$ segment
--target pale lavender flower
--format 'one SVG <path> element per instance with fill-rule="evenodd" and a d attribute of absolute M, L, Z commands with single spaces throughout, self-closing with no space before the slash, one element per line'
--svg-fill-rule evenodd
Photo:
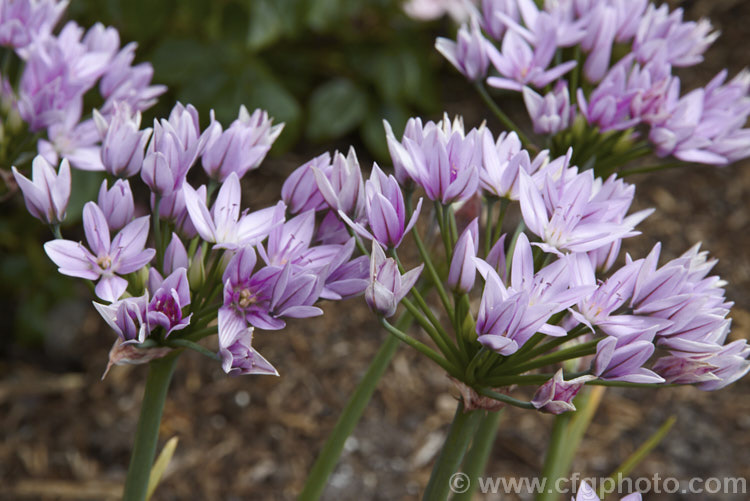
<path fill-rule="evenodd" d="M 583 481 L 578 488 L 575 498 L 571 498 L 571 501 L 600 501 L 600 499 L 593 488 L 585 481 Z M 620 501 L 641 501 L 642 497 L 640 493 L 633 493 L 621 498 Z"/>
<path fill-rule="evenodd" d="M 538 88 L 544 87 L 569 71 L 576 66 L 576 61 L 569 61 L 547 70 L 552 61 L 557 47 L 556 34 L 554 29 L 536 31 L 539 37 L 534 48 L 519 34 L 512 30 L 508 31 L 503 39 L 501 52 L 490 46 L 489 56 L 492 63 L 502 77 L 489 77 L 486 82 L 493 87 L 521 92 L 525 85 L 532 85 Z M 546 18 L 539 18 L 543 22 L 552 21 Z"/>
<path fill-rule="evenodd" d="M 623 130 L 633 127 L 642 121 L 650 124 L 664 119 L 667 114 L 665 107 L 672 88 L 676 83 L 671 74 L 671 68 L 665 61 L 657 59 L 649 62 L 643 67 L 634 62 L 633 54 L 626 56 L 613 66 L 587 99 L 582 90 L 578 88 L 578 102 L 581 113 L 586 119 L 588 123 L 597 125 L 604 132 L 611 130 Z"/>
<path fill-rule="evenodd" d="M 593 331 L 593 325 L 598 326 L 605 334 L 619 338 L 629 337 L 644 332 L 649 332 L 652 338 L 656 331 L 671 326 L 671 321 L 646 315 L 634 315 L 621 313 L 622 308 L 629 302 L 633 294 L 636 280 L 643 264 L 643 260 L 632 261 L 628 258 L 626 264 L 609 277 L 606 281 L 600 283 L 593 293 L 580 301 L 577 306 L 579 311 L 571 310 L 572 316 L 578 321 L 589 327 Z M 577 262 L 578 282 L 584 284 L 595 284 L 593 264 L 586 255 L 578 254 L 579 258 Z"/>
<path fill-rule="evenodd" d="M 331 163 L 331 158 L 329 153 L 324 153 L 299 167 L 288 176 L 282 187 L 281 194 L 282 200 L 285 202 L 290 213 L 295 214 L 311 209 L 321 210 L 327 207 L 328 205 L 318 187 L 315 177 L 314 168 L 320 171 L 326 176 L 330 174 L 332 168 Z"/>
<path fill-rule="evenodd" d="M 191 304 L 189 285 L 185 267 L 181 267 L 176 269 L 162 281 L 158 275 L 154 276 L 154 280 L 149 280 L 149 285 L 152 294 L 147 313 L 149 323 L 152 327 L 159 326 L 163 327 L 165 331 L 165 337 L 169 336 L 172 332 L 183 329 L 189 325 L 192 313 L 183 318 L 182 309 Z"/>
<path fill-rule="evenodd" d="M 199 235 L 208 242 L 213 243 L 215 248 L 235 249 L 241 247 L 255 244 L 263 240 L 274 226 L 282 221 L 285 207 L 282 201 L 275 206 L 249 213 L 246 210 L 240 214 L 241 200 L 241 191 L 240 182 L 236 173 L 232 172 L 220 188 L 211 212 L 207 208 L 205 199 L 186 182 L 183 186 L 186 208 Z"/>
<path fill-rule="evenodd" d="M 258 244 L 257 249 L 262 258 L 268 265 L 283 266 L 289 262 L 296 263 L 309 250 L 315 229 L 315 211 L 311 209 L 296 216 L 270 230 L 266 245 Z"/>
<path fill-rule="evenodd" d="M 323 245 L 334 244 L 345 244 L 351 237 L 348 229 L 348 225 L 342 221 L 337 212 L 332 210 L 327 212 L 318 226 L 315 237 L 315 242 Z"/>
<path fill-rule="evenodd" d="M 106 171 L 115 176 L 122 177 L 130 177 L 138 174 L 143 163 L 145 148 L 151 134 L 152 129 L 148 128 L 140 131 L 141 118 L 140 111 L 133 114 L 129 105 L 123 102 L 115 106 L 114 113 L 108 121 L 98 110 L 94 110 L 94 120 L 102 141 L 101 152 L 101 161 Z"/>
<path fill-rule="evenodd" d="M 26 207 L 30 214 L 43 222 L 50 224 L 58 224 L 64 219 L 71 192 L 71 175 L 69 163 L 65 159 L 61 162 L 59 172 L 41 156 L 36 156 L 32 163 L 32 179 L 30 180 L 24 176 L 13 165 L 12 170 L 15 179 L 23 194 Z"/>
<path fill-rule="evenodd" d="M 542 411 L 557 415 L 562 413 L 576 410 L 572 400 L 578 393 L 585 383 L 596 378 L 590 375 L 586 375 L 565 381 L 563 375 L 563 369 L 559 369 L 555 374 L 554 377 L 539 387 L 530 403 L 536 408 Z"/>
<path fill-rule="evenodd" d="M 534 333 L 539 332 L 552 336 L 563 336 L 567 333 L 562 327 L 546 323 L 550 316 L 571 306 L 590 293 L 595 287 L 575 284 L 571 279 L 574 262 L 570 256 L 562 258 L 543 268 L 535 274 L 533 268 L 533 257 L 530 244 L 525 234 L 521 233 L 517 239 L 511 266 L 510 286 L 506 288 L 496 270 L 478 258 L 475 261 L 479 272 L 486 279 L 476 324 L 477 340 L 483 345 L 502 355 L 509 355 L 517 351 Z"/>
<path fill-rule="evenodd" d="M 405 126 L 401 143 L 397 140 L 390 124 L 385 120 L 383 120 L 387 143 L 394 169 L 394 174 L 400 185 L 406 188 L 412 188 L 415 181 L 419 180 L 420 174 L 417 172 L 410 154 L 407 150 L 404 145 L 408 140 L 420 146 L 423 142 L 427 131 L 425 129 L 430 129 L 436 125 L 432 122 L 428 122 L 426 128 L 423 124 L 421 118 L 417 117 L 409 118 Z M 448 118 L 444 118 L 443 127 Z"/>
<path fill-rule="evenodd" d="M 101 94 L 106 100 L 100 111 L 106 115 L 113 112 L 118 103 L 127 103 L 133 111 L 142 111 L 151 107 L 157 102 L 157 98 L 168 89 L 163 85 L 150 85 L 153 77 L 153 68 L 151 64 L 145 62 L 132 66 L 135 55 L 136 43 L 132 42 L 121 49 L 112 59 L 101 79 L 99 88 Z"/>
<path fill-rule="evenodd" d="M 416 282 L 420 275 L 425 264 L 423 264 L 401 275 L 396 262 L 393 258 L 387 258 L 380 244 L 373 240 L 372 245 L 372 252 L 370 260 L 370 271 L 369 284 L 365 292 L 365 299 L 370 308 L 376 313 L 385 317 L 390 317 L 394 315 L 401 300 L 405 297 Z"/>
<path fill-rule="evenodd" d="M 471 15 L 472 7 L 469 0 L 465 1 L 461 0 L 409 0 L 403 4 L 404 12 L 414 19 L 422 21 L 428 21 L 437 19 L 447 14 L 456 22 L 462 22 Z"/>
<path fill-rule="evenodd" d="M 282 317 L 299 318 L 306 318 L 322 314 L 322 310 L 311 305 L 319 298 L 324 284 L 319 276 L 301 270 L 295 271 L 292 263 L 287 263 L 284 267 L 268 266 L 253 272 L 257 259 L 254 250 L 250 247 L 244 247 L 237 252 L 230 261 L 223 275 L 224 285 L 224 304 L 219 310 L 219 315 L 233 315 L 258 328 L 273 330 L 281 329 L 286 325 Z"/>
<path fill-rule="evenodd" d="M 666 117 L 662 120 L 655 123 L 650 132 L 649 139 L 656 147 L 656 153 L 660 156 L 672 155 L 683 161 L 720 165 L 725 165 L 750 155 L 750 148 L 747 141 L 750 136 L 750 129 L 744 127 L 750 112 L 750 72 L 746 71 L 741 72 L 733 79 L 725 84 L 727 73 L 724 69 L 704 87 L 692 91 L 680 98 L 678 80 L 671 88 L 665 105 Z"/>
<path fill-rule="evenodd" d="M 332 166 L 327 172 L 314 165 L 311 168 L 319 191 L 333 211 L 341 211 L 354 220 L 358 220 L 363 215 L 365 202 L 364 191 L 364 183 L 359 163 L 354 149 L 351 147 L 346 157 L 339 152 L 335 152 Z"/>
<path fill-rule="evenodd" d="M 499 11 L 515 22 L 519 21 L 519 14 L 516 0 L 482 0 L 481 5 L 482 17 L 481 19 L 482 27 L 489 36 L 496 40 L 502 40 L 507 28 L 507 22 L 501 19 L 496 15 Z"/>
<path fill-rule="evenodd" d="M 575 109 L 571 106 L 567 83 L 560 79 L 552 91 L 543 96 L 539 95 L 528 87 L 523 88 L 523 96 L 526 107 L 533 124 L 535 134 L 553 135 L 568 128 L 572 123 L 575 116 Z"/>
<path fill-rule="evenodd" d="M 473 260 L 476 258 L 478 246 L 478 218 L 474 218 L 468 225 L 459 238 L 455 246 L 448 274 L 447 284 L 455 290 L 462 293 L 468 293 L 472 288 L 474 284 L 476 276 L 476 266 Z"/>
<path fill-rule="evenodd" d="M 579 43 L 586 34 L 587 18 L 579 19 L 576 15 L 572 2 L 548 2 L 541 11 L 533 0 L 515 0 L 521 19 L 513 16 L 513 9 L 502 9 L 491 12 L 485 12 L 485 16 L 491 16 L 505 24 L 507 28 L 519 34 L 534 47 L 544 42 L 552 33 L 558 47 L 570 47 Z M 520 25 L 522 19 L 524 26 Z"/>
<path fill-rule="evenodd" d="M 474 129 L 465 134 L 462 118 L 458 117 L 451 123 L 446 115 L 440 123 L 428 122 L 422 130 L 423 136 L 415 140 L 405 134 L 401 145 L 391 144 L 397 153 L 399 162 L 410 178 L 425 189 L 428 198 L 448 204 L 469 199 L 475 194 L 478 187 L 478 169 L 482 161 L 482 148 L 480 132 Z"/>
<path fill-rule="evenodd" d="M 141 297 L 128 297 L 108 305 L 93 302 L 94 306 L 106 322 L 117 334 L 123 344 L 133 344 L 142 343 L 151 332 L 152 328 L 149 322 L 148 310 L 149 300 L 148 290 Z"/>
<path fill-rule="evenodd" d="M 216 121 L 212 110 L 211 115 L 211 123 L 205 133 L 207 138 L 201 158 L 203 168 L 208 176 L 220 182 L 224 181 L 230 173 L 235 172 L 241 179 L 248 171 L 258 167 L 283 129 L 284 124 L 272 125 L 273 121 L 266 112 L 257 108 L 251 116 L 246 107 L 242 104 L 237 118 L 225 132 L 220 123 Z"/>
<path fill-rule="evenodd" d="M 60 117 L 61 121 L 51 124 L 47 129 L 47 136 L 49 140 L 40 139 L 37 144 L 38 153 L 43 156 L 51 163 L 58 163 L 61 157 L 66 159 L 70 162 L 71 166 L 80 170 L 95 171 L 101 171 L 105 169 L 101 159 L 101 148 L 99 144 L 99 136 L 94 122 L 91 118 L 80 122 L 80 110 L 70 107 L 64 117 Z"/>
<path fill-rule="evenodd" d="M 581 42 L 581 46 L 588 54 L 584 64 L 583 73 L 590 82 L 597 82 L 603 78 L 609 67 L 611 53 L 617 31 L 617 11 L 614 6 L 606 2 L 596 2 L 586 17 L 588 28 Z"/>
<path fill-rule="evenodd" d="M 53 29 L 68 5 L 68 1 L 50 0 L 15 0 L 0 2 L 0 45 L 19 49 L 27 46 L 35 40 L 49 37 Z"/>
<path fill-rule="evenodd" d="M 181 189 L 161 198 L 159 208 L 160 219 L 171 221 L 174 225 L 176 230 L 182 235 L 188 238 L 192 238 L 198 234 L 188 212 L 185 201 L 184 190 Z M 196 189 L 196 193 L 199 200 L 206 200 L 207 194 L 207 188 L 204 184 Z M 152 193 L 150 201 L 151 210 L 155 209 L 156 196 Z"/>
<path fill-rule="evenodd" d="M 712 380 L 702 381 L 697 384 L 697 387 L 702 390 L 709 391 L 720 389 L 743 377 L 750 372 L 750 361 L 747 360 L 750 355 L 750 347 L 747 346 L 747 342 L 743 339 L 734 341 L 724 346 L 717 352 L 694 358 L 704 364 L 712 366 L 711 373 L 714 377 Z"/>
<path fill-rule="evenodd" d="M 339 300 L 358 295 L 364 292 L 368 284 L 369 269 L 369 259 L 366 255 L 351 259 L 355 246 L 354 238 L 350 238 L 345 244 L 341 245 L 338 251 L 330 260 L 326 266 L 327 275 L 321 295 L 321 299 Z"/>
<path fill-rule="evenodd" d="M 472 18 L 470 28 L 465 24 L 459 29 L 456 41 L 441 37 L 436 39 L 435 48 L 457 69 L 467 78 L 472 81 L 481 80 L 486 76 L 489 65 L 488 48 L 489 42 L 483 37 L 477 18 Z"/>
<path fill-rule="evenodd" d="M 179 268 L 189 268 L 189 257 L 184 245 L 178 235 L 172 232 L 172 238 L 165 251 L 163 263 L 163 271 L 166 273 L 171 274 Z"/>
<path fill-rule="evenodd" d="M 636 336 L 631 336 L 624 338 L 609 336 L 598 342 L 597 349 L 592 368 L 594 374 L 602 379 L 638 383 L 661 383 L 665 381 L 661 376 L 643 366 L 654 352 L 655 347 L 652 341 L 653 337 L 653 331 Z"/>
<path fill-rule="evenodd" d="M 102 211 L 109 225 L 110 230 L 115 231 L 120 230 L 133 219 L 134 211 L 134 201 L 130 185 L 127 180 L 117 180 L 109 191 L 106 178 L 102 183 L 98 195 L 97 204 Z"/>
<path fill-rule="evenodd" d="M 520 180 L 520 202 L 524 221 L 531 232 L 543 239 L 539 245 L 545 252 L 559 253 L 562 249 L 572 252 L 585 252 L 609 245 L 618 240 L 638 234 L 633 227 L 653 211 L 643 211 L 624 217 L 632 200 L 632 187 L 612 176 L 602 184 L 600 180 L 595 180 L 591 170 L 579 174 L 575 168 L 567 168 L 555 179 L 549 170 L 540 171 L 542 187 L 537 186 L 536 182 L 522 169 Z M 619 194 L 619 200 L 611 201 L 608 195 Z"/>
<path fill-rule="evenodd" d="M 253 328 L 247 326 L 241 318 L 223 313 L 219 313 L 219 354 L 222 360 L 222 369 L 227 373 L 233 375 L 255 374 L 279 376 L 277 370 L 261 355 L 252 347 L 252 338 Z"/>
<path fill-rule="evenodd" d="M 548 160 L 548 150 L 541 151 L 531 162 L 528 152 L 522 149 L 521 143 L 515 132 L 508 133 L 504 132 L 500 134 L 495 142 L 490 131 L 486 127 L 482 131 L 482 150 L 483 160 L 479 169 L 479 181 L 480 187 L 486 195 L 513 200 L 519 200 L 518 180 L 521 168 L 530 174 L 534 173 Z"/>
<path fill-rule="evenodd" d="M 665 52 L 667 63 L 679 67 L 695 65 L 703 61 L 703 54 L 718 37 L 719 31 L 712 31 L 711 23 L 706 19 L 695 22 L 691 21 L 683 22 L 683 11 L 680 7 L 669 13 L 669 6 L 665 4 L 657 7 L 651 3 L 642 18 L 633 42 L 633 51 L 640 62 L 645 62 L 651 60 L 660 52 Z"/>
<path fill-rule="evenodd" d="M 403 194 L 396 178 L 391 175 L 386 176 L 375 163 L 370 179 L 365 184 L 365 209 L 370 232 L 361 224 L 351 220 L 342 210 L 338 215 L 358 233 L 368 239 L 376 239 L 383 247 L 394 248 L 399 246 L 404 236 L 415 224 L 421 209 L 422 199 L 420 198 L 408 222 L 406 220 L 406 210 Z"/>
<path fill-rule="evenodd" d="M 61 239 L 48 242 L 44 245 L 46 253 L 59 268 L 59 272 L 66 275 L 92 280 L 98 280 L 95 290 L 96 295 L 103 300 L 114 302 L 121 297 L 129 283 L 119 275 L 126 275 L 140 269 L 154 258 L 155 249 L 144 249 L 148 235 L 149 221 L 148 216 L 137 218 L 127 225 L 111 240 L 107 221 L 100 208 L 94 202 L 88 202 L 83 208 L 83 221 L 86 238 L 91 250 L 84 247 L 81 243 Z"/>
<path fill-rule="evenodd" d="M 141 176 L 151 191 L 161 196 L 168 195 L 181 188 L 188 171 L 202 151 L 205 136 L 201 137 L 198 114 L 197 110 L 191 105 L 185 106 L 178 102 L 171 112 L 168 120 L 154 121 L 153 133 L 142 165 Z"/>
<path fill-rule="evenodd" d="M 692 248 L 680 257 L 657 269 L 660 247 L 658 243 L 644 261 L 635 283 L 631 304 L 636 314 L 649 316 L 671 321 L 657 332 L 658 344 L 670 350 L 672 354 L 679 356 L 690 356 L 716 352 L 720 350 L 729 330 L 730 321 L 726 317 L 732 304 L 724 299 L 723 281 L 714 276 L 706 277 L 716 261 L 708 261 L 706 252 L 698 252 L 698 245 Z"/>

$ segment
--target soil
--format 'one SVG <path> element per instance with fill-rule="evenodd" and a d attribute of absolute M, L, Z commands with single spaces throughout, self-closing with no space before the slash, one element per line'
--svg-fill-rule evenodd
<path fill-rule="evenodd" d="M 324 305 L 325 315 L 317 319 L 291 322 L 284 331 L 257 333 L 254 344 L 278 368 L 283 377 L 227 377 L 216 363 L 191 352 L 180 358 L 164 414 L 160 445 L 173 436 L 180 438 L 174 458 L 153 499 L 292 500 L 349 396 L 384 337 L 361 299 Z M 80 298 L 71 298 L 49 317 L 50 337 L 42 352 L 15 347 L 0 362 L 0 499 L 119 499 L 145 379 L 144 367 L 116 367 L 100 381 L 114 335 L 102 327 L 83 290 Z M 669 435 L 633 473 L 632 477 L 659 475 L 686 481 L 692 477 L 750 477 L 750 378 L 710 394 L 690 387 L 653 390 L 608 389 L 573 463 L 582 477 L 605 477 L 672 415 L 678 419 Z M 457 392 L 441 370 L 409 348 L 401 346 L 351 439 L 324 495 L 324 499 L 416 500 L 425 484 L 455 408 Z M 664 243 L 663 259 L 675 257 L 699 241 L 720 261 L 714 270 L 728 281 L 728 297 L 735 302 L 732 338 L 750 338 L 750 161 L 724 168 L 698 167 L 633 178 L 638 186 L 636 209 L 655 207 L 657 212 L 640 225 L 643 235 L 627 242 L 626 251 L 643 256 L 658 240 Z M 552 418 L 535 412 L 507 409 L 487 469 L 488 476 L 534 476 L 540 473 Z M 684 73 L 687 87 L 698 85 L 726 66 L 732 75 L 750 62 L 746 39 L 750 8 L 744 1 L 686 2 L 689 19 L 708 15 L 723 34 L 702 65 Z M 271 160 L 254 175 L 245 195 L 255 208 L 273 203 L 285 175 L 312 155 Z M 448 111 L 466 113 L 468 124 L 478 115 L 469 87 L 447 106 Z M 748 495 L 673 495 L 650 493 L 645 499 L 747 499 Z M 500 495 L 486 495 L 480 499 L 501 499 Z"/>

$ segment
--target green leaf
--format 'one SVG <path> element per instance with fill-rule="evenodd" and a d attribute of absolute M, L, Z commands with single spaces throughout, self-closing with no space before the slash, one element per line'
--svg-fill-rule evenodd
<path fill-rule="evenodd" d="M 405 124 L 409 117 L 408 111 L 397 105 L 390 106 L 386 105 L 373 112 L 369 113 L 361 128 L 361 138 L 374 158 L 385 165 L 390 165 L 391 161 L 387 146 L 383 122 L 384 119 L 390 123 L 397 137 L 402 134 Z"/>
<path fill-rule="evenodd" d="M 133 34 L 136 39 L 140 41 L 145 41 L 153 38 L 162 33 L 171 13 L 174 9 L 174 2 L 165 0 L 156 1 L 150 0 L 120 0 L 120 7 L 123 23 L 128 32 Z"/>
<path fill-rule="evenodd" d="M 320 141 L 339 137 L 349 132 L 360 124 L 365 117 L 368 107 L 367 94 L 352 81 L 344 78 L 339 78 L 327 82 L 315 89 L 308 102 L 308 117 L 306 135 L 311 141 Z"/>
<path fill-rule="evenodd" d="M 257 50 L 267 46 L 273 43 L 279 39 L 283 33 L 283 11 L 278 8 L 273 0 L 254 0 L 250 2 L 250 20 L 246 43 L 248 48 L 252 50 Z"/>

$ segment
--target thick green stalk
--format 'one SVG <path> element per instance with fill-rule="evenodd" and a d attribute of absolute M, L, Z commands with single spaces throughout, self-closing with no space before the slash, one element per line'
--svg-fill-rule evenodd
<path fill-rule="evenodd" d="M 555 485 L 557 479 L 566 477 L 570 472 L 570 467 L 584 435 L 602 398 L 604 388 L 598 387 L 584 390 L 573 402 L 578 410 L 557 416 L 549 449 L 545 460 L 544 477 L 548 485 Z M 560 494 L 553 489 L 548 489 L 537 497 L 537 501 L 556 501 Z M 565 428 L 558 437 L 558 421 Z"/>
<path fill-rule="evenodd" d="M 482 415 L 480 411 L 475 410 L 464 412 L 463 401 L 459 401 L 454 418 L 440 454 L 433 468 L 430 479 L 423 495 L 423 501 L 443 501 L 447 499 L 450 491 L 451 476 L 457 472 L 462 462 L 467 448 Z"/>
<path fill-rule="evenodd" d="M 146 496 L 151 468 L 155 456 L 162 413 L 168 389 L 177 360 L 178 352 L 174 352 L 161 359 L 156 359 L 150 362 L 146 384 L 129 467 L 124 488 L 123 501 L 143 501 Z"/>
<path fill-rule="evenodd" d="M 388 367 L 399 345 L 399 341 L 396 337 L 388 335 L 370 364 L 364 376 L 355 389 L 316 460 L 309 474 L 306 482 L 298 499 L 302 501 L 311 501 L 319 499 L 330 475 L 338 462 L 346 440 L 350 436 L 361 417 L 373 394 L 379 381 Z M 407 330 L 413 320 L 410 314 L 403 314 L 396 323 L 396 328 Z"/>
<path fill-rule="evenodd" d="M 565 413 L 555 417 L 555 420 L 546 455 L 542 475 L 548 485 L 552 485 L 561 475 L 562 458 L 566 445 L 566 434 L 571 417 L 571 413 Z M 555 492 L 551 487 L 543 490 L 536 496 L 536 501 L 549 501 L 556 500 L 559 494 Z"/>
<path fill-rule="evenodd" d="M 495 412 L 489 412 L 482 417 L 462 468 L 463 472 L 467 475 L 470 482 L 466 491 L 461 493 L 457 493 L 452 499 L 452 501 L 471 501 L 476 490 L 479 484 L 478 479 L 483 474 L 493 446 L 497 433 L 503 410 Z"/>

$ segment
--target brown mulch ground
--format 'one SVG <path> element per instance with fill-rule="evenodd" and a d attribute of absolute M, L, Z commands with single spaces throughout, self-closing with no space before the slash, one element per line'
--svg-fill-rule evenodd
<path fill-rule="evenodd" d="M 324 318 L 290 323 L 285 331 L 259 333 L 255 342 L 259 350 L 277 366 L 283 377 L 227 378 L 218 365 L 193 353 L 181 357 L 166 407 L 161 437 L 180 437 L 176 455 L 154 499 L 293 499 L 344 403 L 386 334 L 374 326 L 364 302 L 356 299 L 340 304 L 326 304 Z M 103 382 L 100 378 L 113 335 L 103 332 L 95 312 L 82 300 L 72 300 L 49 318 L 51 336 L 42 355 L 19 351 L 0 363 L 0 499 L 118 499 L 125 473 L 145 375 L 142 367 L 116 367 Z M 608 389 L 573 466 L 585 476 L 605 476 L 673 414 L 678 424 L 633 475 L 651 476 L 655 472 L 685 480 L 694 477 L 750 477 L 750 379 L 709 394 L 692 388 L 667 388 L 655 391 Z M 401 347 L 358 427 L 327 489 L 325 499 L 415 500 L 424 486 L 455 407 L 456 392 L 440 370 L 408 348 Z M 723 169 L 706 167 L 667 172 L 634 180 L 638 183 L 637 208 L 656 207 L 658 211 L 640 226 L 644 234 L 628 243 L 627 249 L 642 256 L 656 241 L 664 242 L 663 258 L 676 256 L 699 240 L 720 260 L 715 270 L 729 281 L 728 295 L 735 303 L 733 337 L 750 338 L 750 162 Z M 511 408 L 504 417 L 488 468 L 489 476 L 532 476 L 539 473 L 552 417 Z M 738 1 L 708 1 L 695 3 L 689 17 L 709 15 L 724 34 L 699 71 L 689 74 L 690 81 L 705 81 L 726 65 L 733 73 L 750 62 L 745 36 L 750 18 L 750 9 Z M 256 208 L 274 200 L 284 174 L 306 158 L 277 159 L 252 178 L 258 181 L 247 191 Z M 687 496 L 650 494 L 645 499 L 707 499 L 706 495 Z M 465 102 L 450 103 L 449 111 L 465 112 Z M 747 499 L 716 495 L 710 499 Z"/>

